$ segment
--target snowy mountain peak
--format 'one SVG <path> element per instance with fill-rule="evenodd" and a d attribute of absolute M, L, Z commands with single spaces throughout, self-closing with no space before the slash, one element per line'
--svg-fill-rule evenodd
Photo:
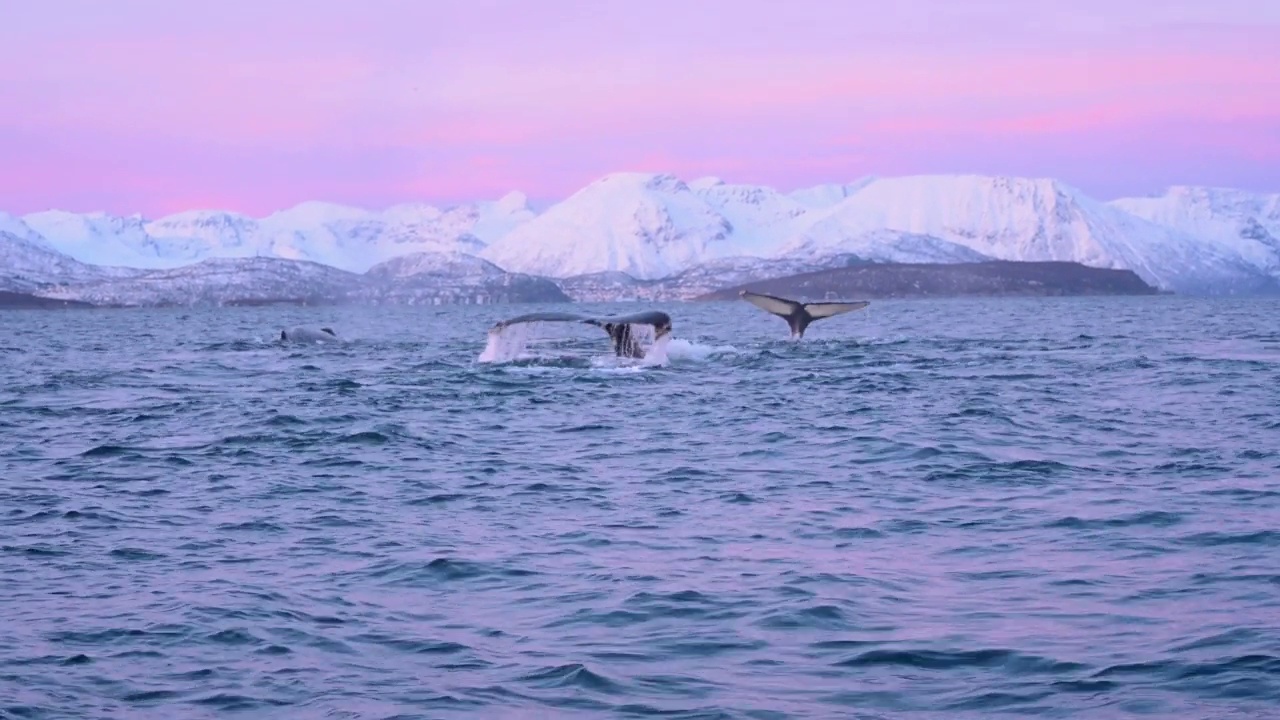
<path fill-rule="evenodd" d="M 643 279 L 663 277 L 679 271 L 715 252 L 712 246 L 726 239 L 732 228 L 729 222 L 678 178 L 671 174 L 615 173 L 595 181 L 491 244 L 481 256 L 510 271 L 557 277 L 606 271 L 621 271 Z"/>
<path fill-rule="evenodd" d="M 1260 194 L 1225 188 L 1186 186 L 1172 186 L 1161 196 L 1117 199 L 1108 204 L 1113 208 L 1181 233 L 1212 241 L 1272 275 L 1280 275 L 1280 194 Z"/>
<path fill-rule="evenodd" d="M 855 193 L 863 187 L 878 179 L 876 176 L 867 176 L 851 183 L 825 184 L 797 190 L 789 193 L 789 197 L 805 206 L 816 209 L 822 209 L 832 207 Z"/>
<path fill-rule="evenodd" d="M 460 252 L 416 252 L 387 260 L 370 268 L 366 275 L 375 278 L 404 278 L 425 275 L 436 275 L 452 277 L 475 275 L 495 276 L 504 274 L 503 270 L 494 264 L 472 255 Z"/>
<path fill-rule="evenodd" d="M 690 190 L 688 185 L 676 176 L 668 173 L 651 173 L 627 171 L 607 174 L 578 192 L 597 191 L 601 188 L 607 188 L 609 192 L 619 192 L 619 188 L 627 188 L 632 190 L 668 193 L 676 193 Z"/>
<path fill-rule="evenodd" d="M 10 236 L 46 249 L 52 249 L 39 232 L 30 227 L 24 220 L 8 213 L 0 211 L 0 232 Z"/>
<path fill-rule="evenodd" d="M 724 248 L 726 252 L 756 257 L 771 256 L 778 248 L 784 239 L 808 222 L 809 208 L 792 198 L 768 187 L 721 182 L 697 187 L 693 191 L 719 214 L 728 220 L 732 233 L 732 242 Z"/>
<path fill-rule="evenodd" d="M 390 223 L 407 223 L 430 221 L 438 219 L 444 215 L 445 211 L 429 204 L 418 202 L 396 204 L 388 208 L 381 213 L 381 220 Z"/>
<path fill-rule="evenodd" d="M 319 226 L 336 222 L 365 220 L 372 214 L 368 210 L 340 204 L 318 201 L 306 201 L 284 210 L 278 211 L 264 219 L 277 223 L 283 223 L 307 226 Z"/>
<path fill-rule="evenodd" d="M 1229 203 L 1233 204 L 1242 202 L 1264 205 L 1280 201 L 1280 193 L 1259 193 L 1224 187 L 1213 186 L 1171 185 L 1163 195 L 1157 195 L 1152 197 L 1165 197 Z"/>
<path fill-rule="evenodd" d="M 695 190 L 704 190 L 726 184 L 722 178 L 715 176 L 707 176 L 693 180 L 688 183 L 689 187 Z"/>
<path fill-rule="evenodd" d="M 465 204 L 443 210 L 424 203 L 405 203 L 377 212 L 334 203 L 307 201 L 258 219 L 234 212 L 215 210 L 190 210 L 147 221 L 137 214 L 126 218 L 99 213 L 77 214 L 54 210 L 27 216 L 36 233 L 48 240 L 50 246 L 78 260 L 95 264 L 119 264 L 148 269 L 174 268 L 212 257 L 242 258 L 261 256 L 314 261 L 353 272 L 363 272 L 375 263 L 406 253 L 420 251 L 478 253 L 490 241 L 535 217 L 523 193 L 509 193 L 499 201 Z"/>
<path fill-rule="evenodd" d="M 258 221 L 246 215 L 229 211 L 211 210 L 191 210 L 170 214 L 145 224 L 149 232 L 173 230 L 183 232 L 188 228 L 197 228 L 209 230 L 236 229 L 255 227 Z"/>
<path fill-rule="evenodd" d="M 529 200 L 525 193 L 518 191 L 510 191 L 492 204 L 493 208 L 509 215 L 518 213 L 531 212 Z"/>

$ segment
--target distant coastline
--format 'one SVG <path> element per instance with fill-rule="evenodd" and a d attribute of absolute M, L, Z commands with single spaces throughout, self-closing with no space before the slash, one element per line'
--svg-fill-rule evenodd
<path fill-rule="evenodd" d="M 89 303 L 78 301 L 57 299 L 37 296 L 32 294 L 0 290 L 0 309 L 84 309 L 98 307 Z"/>
<path fill-rule="evenodd" d="M 1163 293 L 1145 282 L 1131 270 L 1094 268 L 1075 262 L 1041 262 L 987 261 L 971 263 L 887 263 L 854 265 L 756 281 L 724 288 L 697 296 L 694 301 L 735 300 L 742 290 L 815 300 L 827 297 L 881 299 L 901 298 L 1114 295 L 1154 295 Z"/>
<path fill-rule="evenodd" d="M 977 297 L 1035 297 L 1109 295 L 1113 296 L 1162 295 L 1173 293 L 1152 287 L 1131 270 L 1095 268 L 1074 262 L 985 261 L 968 263 L 864 263 L 793 274 L 731 285 L 683 298 L 692 302 L 736 300 L 743 289 L 809 300 L 829 298 L 883 299 Z M 0 290 L 0 309 L 78 309 L 277 306 L 324 306 L 439 305 L 432 297 L 420 303 L 410 302 L 353 291 L 318 294 L 310 292 L 293 297 L 286 292 L 248 293 L 239 297 L 214 298 L 196 295 L 188 302 L 163 301 L 147 303 L 89 302 Z M 537 304 L 574 302 L 561 292 L 549 292 L 540 286 L 534 291 L 462 297 L 446 304 Z M 614 302 L 659 302 L 658 298 L 620 298 Z"/>

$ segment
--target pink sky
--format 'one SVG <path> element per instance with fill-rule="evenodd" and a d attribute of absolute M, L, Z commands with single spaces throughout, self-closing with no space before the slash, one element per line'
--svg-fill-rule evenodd
<path fill-rule="evenodd" d="M 260 215 L 313 198 L 376 207 L 414 199 L 442 204 L 523 191 L 539 202 L 558 200 L 607 172 L 668 170 L 688 179 L 704 175 L 789 189 L 874 175 L 963 172 L 1057 177 L 1101 198 L 1160 192 L 1169 184 L 1202 184 L 1280 191 L 1280 3 L 1275 0 L 1022 0 L 896 0 L 892 3 L 855 0 L 536 0 L 223 0 L 201 3 L 166 0 L 44 0 L 11 3 L 0 26 L 0 210 L 21 213 L 52 208 L 154 216 L 189 208 L 220 208 Z"/>

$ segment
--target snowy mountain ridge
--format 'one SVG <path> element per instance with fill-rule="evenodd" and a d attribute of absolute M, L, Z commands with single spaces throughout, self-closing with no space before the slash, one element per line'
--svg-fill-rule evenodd
<path fill-rule="evenodd" d="M 25 215 L 20 221 L 53 248 L 86 263 L 117 264 L 146 269 L 174 268 L 212 258 L 273 257 L 317 262 L 357 273 L 387 259 L 414 252 L 479 252 L 486 244 L 535 216 L 524 194 L 512 192 L 497 201 L 475 203 L 442 209 L 419 203 L 400 204 L 377 212 L 339 204 L 309 201 L 258 219 L 236 212 L 213 210 L 188 210 L 149 221 L 138 215 L 119 217 L 99 212 L 80 214 L 52 210 Z"/>
<path fill-rule="evenodd" d="M 1219 243 L 1274 276 L 1280 273 L 1280 193 L 1270 194 L 1249 193 L 1224 188 L 1172 186 L 1161 196 L 1113 200 L 1109 205 L 1152 222 Z"/>
<path fill-rule="evenodd" d="M 0 275 L 0 290 L 20 291 L 40 298 L 80 301 L 99 306 L 132 307 L 159 306 L 212 306 L 281 303 L 310 304 L 340 304 L 352 302 L 372 304 L 476 304 L 520 302 L 557 302 L 569 300 L 555 283 L 543 278 L 506 272 L 476 257 L 459 254 L 420 252 L 387 260 L 360 274 L 309 261 L 262 257 L 242 258 L 209 258 L 181 267 L 135 271 L 127 276 L 102 275 L 84 276 L 70 282 L 52 282 L 37 273 L 29 282 L 13 282 Z M 0 235 L 0 260 L 4 257 L 7 236 Z"/>
<path fill-rule="evenodd" d="M 218 210 L 193 210 L 153 219 L 51 210 L 17 218 L 0 212 L 0 229 L 11 246 L 0 270 L 40 266 L 70 279 L 97 272 L 84 267 L 112 265 L 154 270 L 175 269 L 212 258 L 273 258 L 312 262 L 357 274 L 410 254 L 436 268 L 410 273 L 435 278 L 496 277 L 495 273 L 556 278 L 563 285 L 574 277 L 624 275 L 639 282 L 698 277 L 703 285 L 725 269 L 736 283 L 746 274 L 773 275 L 798 267 L 827 267 L 843 258 L 877 262 L 1072 261 L 1103 268 L 1131 269 L 1152 285 L 1185 293 L 1243 293 L 1274 290 L 1280 282 L 1280 196 L 1217 188 L 1172 187 L 1162 196 L 1101 201 L 1054 179 L 960 175 L 873 177 L 786 192 L 704 176 L 687 182 L 669 173 L 622 172 L 606 175 L 539 213 L 525 195 L 514 191 L 500 199 L 442 208 L 414 202 L 371 211 L 335 203 L 307 202 L 259 218 Z M 58 254 L 75 265 L 62 266 L 40 252 Z"/>
<path fill-rule="evenodd" d="M 957 262 L 981 260 L 1071 261 L 1102 268 L 1131 269 L 1156 287 L 1191 293 L 1248 293 L 1274 286 L 1278 278 L 1269 270 L 1274 248 L 1246 256 L 1235 246 L 1126 211 L 1122 206 L 1100 202 L 1055 179 L 948 175 L 865 178 L 853 184 L 783 194 L 769 188 L 729 185 L 714 177 L 686 183 L 668 174 L 617 173 L 602 178 L 488 246 L 480 255 L 507 269 L 562 278 L 600 272 L 623 272 L 645 282 L 672 276 L 704 263 L 736 255 L 776 260 L 853 254 L 867 260 L 907 262 Z"/>

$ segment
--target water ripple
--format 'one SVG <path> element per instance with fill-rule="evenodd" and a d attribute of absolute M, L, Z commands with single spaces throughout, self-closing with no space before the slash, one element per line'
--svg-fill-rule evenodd
<path fill-rule="evenodd" d="M 1155 297 L 880 302 L 872 313 L 815 323 L 804 343 L 787 342 L 784 325 L 743 303 L 670 305 L 677 334 L 667 366 L 630 369 L 582 355 L 588 343 L 557 347 L 555 359 L 478 365 L 485 329 L 511 307 L 297 308 L 1 313 L 12 346 L 0 377 L 0 649 L 0 718 L 204 716 L 375 718 L 526 717 L 752 718 L 1043 715 L 1055 717 L 1270 717 L 1280 701 L 1280 336 L 1276 301 Z M 279 327 L 316 321 L 346 329 L 347 346 L 281 347 L 271 341 Z"/>

